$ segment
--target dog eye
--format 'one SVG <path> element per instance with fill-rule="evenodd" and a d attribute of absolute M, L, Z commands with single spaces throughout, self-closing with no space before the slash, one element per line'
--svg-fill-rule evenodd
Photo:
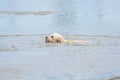
<path fill-rule="evenodd" d="M 59 40 L 56 41 L 59 42 Z"/>
<path fill-rule="evenodd" d="M 53 36 L 50 37 L 53 38 Z"/>
<path fill-rule="evenodd" d="M 47 39 L 49 37 L 44 37 Z"/>

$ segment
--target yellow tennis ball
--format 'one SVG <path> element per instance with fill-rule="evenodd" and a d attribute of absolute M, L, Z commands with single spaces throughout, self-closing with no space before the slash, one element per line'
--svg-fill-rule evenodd
<path fill-rule="evenodd" d="M 66 43 L 71 44 L 72 44 L 72 41 L 69 41 Z"/>

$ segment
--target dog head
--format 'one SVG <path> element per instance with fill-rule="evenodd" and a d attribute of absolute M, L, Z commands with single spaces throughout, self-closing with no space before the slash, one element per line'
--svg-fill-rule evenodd
<path fill-rule="evenodd" d="M 50 42 L 55 43 L 59 43 L 64 42 L 64 38 L 59 34 L 58 33 L 54 33 L 45 37 L 45 42 L 48 43 Z"/>

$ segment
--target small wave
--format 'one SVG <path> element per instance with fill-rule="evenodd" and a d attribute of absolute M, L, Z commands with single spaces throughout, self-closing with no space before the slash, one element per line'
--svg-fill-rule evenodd
<path fill-rule="evenodd" d="M 0 51 L 16 51 L 18 49 L 14 46 L 0 46 Z"/>
<path fill-rule="evenodd" d="M 54 14 L 56 12 L 52 11 L 35 11 L 37 12 L 29 11 L 0 11 L 0 14 L 5 14 L 18 15 L 45 15 Z"/>
<path fill-rule="evenodd" d="M 46 35 L 44 34 L 19 34 L 15 35 L 0 35 L 0 38 L 4 37 L 15 36 L 35 36 Z"/>
<path fill-rule="evenodd" d="M 83 37 L 81 36 L 86 37 L 101 37 L 106 38 L 104 37 L 109 38 L 120 38 L 120 36 L 118 35 L 62 35 L 65 36 L 71 36 L 71 37 L 75 36 L 79 36 Z M 16 35 L 12 34 L 14 35 L 9 35 L 5 34 L 7 35 L 0 35 L 0 39 L 2 37 L 15 36 L 37 36 L 44 35 L 45 36 L 47 34 L 14 34 Z"/>
<path fill-rule="evenodd" d="M 119 77 L 114 77 L 107 80 L 120 80 L 120 75 Z"/>

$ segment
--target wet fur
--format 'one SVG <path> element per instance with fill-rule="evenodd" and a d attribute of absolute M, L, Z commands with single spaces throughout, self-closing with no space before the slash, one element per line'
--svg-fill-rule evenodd
<path fill-rule="evenodd" d="M 71 43 L 84 44 L 89 43 L 86 41 L 82 40 L 69 40 L 63 39 L 65 38 L 61 35 L 57 33 L 52 33 L 54 34 L 47 35 L 45 38 L 45 42 L 48 43 L 68 43 L 70 41 Z"/>

